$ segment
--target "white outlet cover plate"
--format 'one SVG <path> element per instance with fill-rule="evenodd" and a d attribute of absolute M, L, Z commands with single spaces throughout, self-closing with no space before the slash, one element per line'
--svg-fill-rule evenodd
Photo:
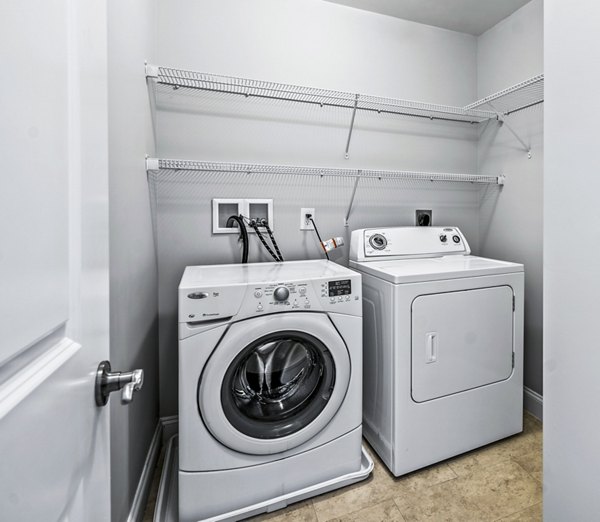
<path fill-rule="evenodd" d="M 315 219 L 315 208 L 301 208 L 300 217 L 300 230 L 314 230 L 314 226 L 312 222 L 309 221 L 307 225 L 305 217 L 306 214 L 311 214 L 313 219 Z"/>

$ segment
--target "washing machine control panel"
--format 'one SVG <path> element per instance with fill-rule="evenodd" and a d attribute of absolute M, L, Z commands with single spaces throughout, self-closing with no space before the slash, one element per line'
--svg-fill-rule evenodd
<path fill-rule="evenodd" d="M 205 327 L 210 328 L 223 321 L 238 321 L 242 319 L 277 313 L 300 312 L 333 312 L 357 316 L 362 314 L 362 289 L 360 273 L 328 261 L 312 260 L 274 263 L 239 265 L 202 265 L 186 267 L 178 291 L 179 323 L 196 330 Z"/>
<path fill-rule="evenodd" d="M 337 310 L 341 313 L 354 313 L 361 308 L 361 289 L 360 278 L 346 278 L 344 279 L 335 279 L 287 282 L 283 281 L 266 285 L 257 285 L 252 287 L 249 292 L 251 299 L 246 299 L 241 312 L 251 315 L 290 311 L 329 311 Z"/>

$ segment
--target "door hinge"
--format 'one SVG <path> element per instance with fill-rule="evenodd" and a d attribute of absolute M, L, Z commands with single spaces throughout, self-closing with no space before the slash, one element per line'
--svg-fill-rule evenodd
<path fill-rule="evenodd" d="M 512 308 L 514 312 L 516 308 L 515 299 L 515 295 L 513 295 L 512 300 Z"/>

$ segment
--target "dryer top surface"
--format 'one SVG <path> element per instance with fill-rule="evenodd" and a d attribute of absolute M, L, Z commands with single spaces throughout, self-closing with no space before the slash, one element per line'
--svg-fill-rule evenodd
<path fill-rule="evenodd" d="M 442 280 L 523 272 L 524 268 L 522 264 L 502 261 L 467 255 L 453 255 L 447 256 L 413 259 L 362 262 L 350 261 L 351 267 L 374 276 L 395 284 L 434 281 Z"/>

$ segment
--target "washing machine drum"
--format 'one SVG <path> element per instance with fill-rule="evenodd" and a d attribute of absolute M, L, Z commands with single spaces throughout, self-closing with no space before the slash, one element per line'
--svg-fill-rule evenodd
<path fill-rule="evenodd" d="M 205 424 L 216 439 L 232 449 L 249 454 L 271 454 L 286 451 L 306 442 L 323 430 L 337 412 L 347 392 L 351 369 L 348 351 L 342 338 L 325 314 L 307 313 L 287 313 L 256 318 L 233 324 L 216 347 L 201 376 L 198 395 L 200 413 Z"/>

